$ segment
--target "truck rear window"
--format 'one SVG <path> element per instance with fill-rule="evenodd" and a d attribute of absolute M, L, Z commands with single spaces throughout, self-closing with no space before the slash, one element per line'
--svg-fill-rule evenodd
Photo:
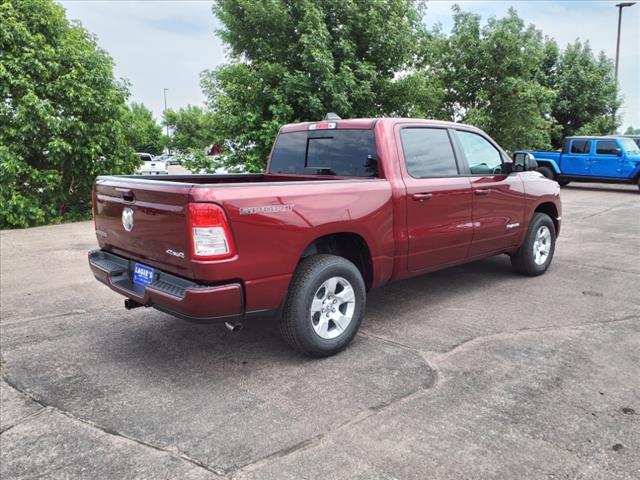
<path fill-rule="evenodd" d="M 270 169 L 270 173 L 311 174 L 365 177 L 377 177 L 376 149 L 373 129 L 343 129 L 341 130 L 328 130 L 302 131 L 283 133 L 278 136 L 272 154 Z"/>

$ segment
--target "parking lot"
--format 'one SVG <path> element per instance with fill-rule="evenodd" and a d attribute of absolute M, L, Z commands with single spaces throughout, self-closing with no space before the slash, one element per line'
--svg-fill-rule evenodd
<path fill-rule="evenodd" d="M 326 360 L 310 360 L 287 348 L 270 320 L 254 320 L 235 335 L 221 325 L 195 326 L 151 309 L 124 310 L 122 298 L 92 278 L 85 255 L 95 244 L 92 222 L 2 232 L 2 338 L 1 478 L 43 478 L 434 479 L 637 479 L 640 468 L 640 200 L 636 186 L 571 185 L 563 189 L 563 224 L 554 262 L 547 274 L 532 279 L 515 275 L 506 255 L 401 282 L 371 292 L 361 332 L 347 351 Z"/>

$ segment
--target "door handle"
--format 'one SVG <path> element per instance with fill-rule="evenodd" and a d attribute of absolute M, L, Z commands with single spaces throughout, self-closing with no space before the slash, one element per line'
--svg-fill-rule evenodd
<path fill-rule="evenodd" d="M 412 195 L 412 199 L 415 201 L 422 202 L 426 200 L 428 200 L 432 198 L 432 194 L 430 193 L 417 193 Z"/>
<path fill-rule="evenodd" d="M 129 202 L 133 202 L 135 200 L 135 196 L 133 192 L 129 189 L 116 187 L 116 191 L 122 192 L 122 197 L 125 201 Z"/>
<path fill-rule="evenodd" d="M 486 189 L 476 188 L 473 192 L 477 195 L 487 195 L 489 194 L 491 190 L 490 189 Z"/>

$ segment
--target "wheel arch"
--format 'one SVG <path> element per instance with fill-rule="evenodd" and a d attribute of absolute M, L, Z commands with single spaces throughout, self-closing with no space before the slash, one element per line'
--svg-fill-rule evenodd
<path fill-rule="evenodd" d="M 370 289 L 373 283 L 373 264 L 370 247 L 364 237 L 357 233 L 351 232 L 338 232 L 321 236 L 311 241 L 303 251 L 299 259 L 299 262 L 312 255 L 320 253 L 331 254 L 343 257 L 352 262 L 359 270 L 364 280 L 367 290 Z"/>
<path fill-rule="evenodd" d="M 551 169 L 556 175 L 560 175 L 562 173 L 561 172 L 557 164 L 554 160 L 542 158 L 535 158 L 536 162 L 537 163 L 539 167 L 547 167 Z"/>
<path fill-rule="evenodd" d="M 556 206 L 553 202 L 543 202 L 534 209 L 534 213 L 538 212 L 543 213 L 549 216 L 552 220 L 557 234 L 559 233 L 559 214 L 558 210 Z"/>

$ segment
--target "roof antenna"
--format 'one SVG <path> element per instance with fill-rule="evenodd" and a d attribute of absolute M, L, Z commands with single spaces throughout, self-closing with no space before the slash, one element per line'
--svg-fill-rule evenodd
<path fill-rule="evenodd" d="M 331 120 L 329 121 L 341 120 L 341 117 L 336 114 L 337 113 L 332 112 L 328 112 L 325 116 L 323 120 Z"/>

